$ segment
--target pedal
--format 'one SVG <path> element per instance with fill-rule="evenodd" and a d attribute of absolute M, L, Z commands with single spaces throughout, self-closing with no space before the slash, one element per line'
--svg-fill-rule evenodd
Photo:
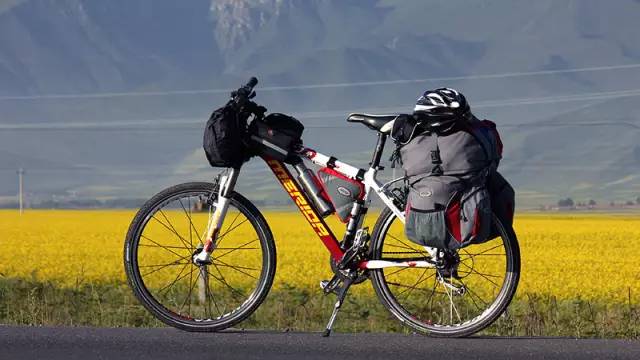
<path fill-rule="evenodd" d="M 320 281 L 320 286 L 323 291 L 326 288 L 330 281 L 328 280 L 324 280 Z"/>
<path fill-rule="evenodd" d="M 334 276 L 331 280 L 323 280 L 320 282 L 320 286 L 323 291 L 325 294 L 334 293 L 338 294 L 336 289 L 340 287 L 339 286 L 341 281 L 339 277 L 338 276 Z"/>

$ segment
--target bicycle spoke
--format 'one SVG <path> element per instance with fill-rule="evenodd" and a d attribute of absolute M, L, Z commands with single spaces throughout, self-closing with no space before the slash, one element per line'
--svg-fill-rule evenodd
<path fill-rule="evenodd" d="M 228 230 L 217 238 L 217 244 L 219 244 L 224 237 L 231 232 L 236 229 L 240 226 L 248 221 L 249 220 L 248 218 L 239 223 L 239 224 Z"/>
<path fill-rule="evenodd" d="M 196 268 L 197 267 L 192 267 L 190 271 L 189 278 L 190 276 L 189 283 L 189 291 L 185 300 L 182 304 L 178 310 L 179 314 L 183 308 L 188 302 L 188 315 L 191 316 L 191 296 L 196 283 L 197 283 L 197 278 L 195 283 L 194 281 L 193 283 L 193 272 Z"/>
<path fill-rule="evenodd" d="M 222 315 L 223 313 L 224 312 L 220 311 L 219 307 L 213 296 L 213 295 L 209 286 L 207 286 L 206 290 L 208 298 L 210 298 L 214 304 L 215 307 L 218 313 L 218 314 Z M 209 272 L 207 267 L 206 272 L 208 277 L 209 276 Z M 226 307 L 225 308 L 226 310 Z"/>
<path fill-rule="evenodd" d="M 482 254 L 486 253 L 499 247 L 502 247 L 503 245 L 504 244 L 499 244 L 491 248 L 484 250 L 481 252 L 477 254 L 470 254 L 468 255 L 474 256 L 478 256 Z"/>
<path fill-rule="evenodd" d="M 403 244 L 405 249 L 411 250 L 415 251 L 415 248 L 399 239 L 393 235 L 389 234 L 386 234 L 391 237 L 402 244 Z M 393 246 L 393 244 L 386 244 L 389 246 Z M 425 252 L 421 252 L 419 253 L 423 253 Z M 399 247 L 398 245 L 397 247 Z"/>
<path fill-rule="evenodd" d="M 152 214 L 152 219 L 159 223 L 168 230 L 168 231 L 173 233 L 182 243 L 187 250 L 193 250 L 189 248 L 187 242 L 173 229 L 172 229 L 153 215 Z"/>
<path fill-rule="evenodd" d="M 426 256 L 425 252 L 407 248 L 403 246 L 400 246 L 392 244 L 386 244 L 385 246 L 397 248 L 403 250 L 411 250 L 409 251 L 390 251 L 394 249 L 389 249 L 386 251 L 382 251 L 382 254 L 410 254 Z"/>
<path fill-rule="evenodd" d="M 422 272 L 420 276 L 416 282 L 411 286 L 399 293 L 398 295 L 401 295 L 408 291 L 410 292 L 417 287 L 418 284 L 420 284 L 422 279 L 426 273 L 428 269 L 426 267 Z M 405 295 L 405 299 L 406 299 L 408 295 Z"/>
<path fill-rule="evenodd" d="M 408 269 L 410 269 L 410 267 L 403 267 L 399 269 L 392 272 L 393 273 L 385 274 L 385 278 L 387 278 L 392 275 L 394 275 L 400 272 L 404 271 Z"/>
<path fill-rule="evenodd" d="M 453 300 L 452 292 L 453 290 L 449 288 L 445 285 L 443 285 L 444 288 L 447 295 L 449 299 L 450 307 L 450 324 L 453 324 L 453 314 L 455 310 L 456 316 L 457 316 L 459 321 L 462 322 L 461 318 Z M 438 281 L 445 281 L 444 279 L 440 280 L 439 278 Z"/>
<path fill-rule="evenodd" d="M 238 218 L 241 214 L 242 213 L 238 212 L 232 221 L 227 227 L 227 230 L 231 228 L 234 225 Z"/>
<path fill-rule="evenodd" d="M 459 312 L 452 295 L 451 296 L 452 291 L 450 288 L 449 297 L 450 295 L 451 306 L 455 313 L 458 319 L 459 323 L 461 323 L 463 322 Z M 450 322 L 453 323 L 453 315 L 451 312 L 450 317 Z"/>
<path fill-rule="evenodd" d="M 415 288 L 411 286 L 408 285 L 395 282 L 387 282 L 388 285 L 393 285 L 397 287 L 405 288 L 410 289 L 414 289 L 417 291 L 428 293 L 432 292 L 429 290 L 419 288 Z M 439 292 L 435 292 L 438 293 L 443 294 L 445 293 Z M 437 283 L 437 282 L 438 281 L 434 282 Z"/>
<path fill-rule="evenodd" d="M 434 284 L 430 293 L 427 303 L 429 306 L 429 312 L 432 313 L 433 311 L 433 296 L 437 293 L 436 290 L 439 283 L 438 281 L 434 281 Z"/>
<path fill-rule="evenodd" d="M 180 265 L 189 264 L 189 262 L 173 262 L 169 263 L 157 264 L 148 265 L 144 265 L 138 266 L 141 268 L 154 267 L 165 266 L 169 266 Z"/>
<path fill-rule="evenodd" d="M 430 278 L 436 274 L 437 273 L 433 272 L 435 273 L 426 278 L 424 278 L 424 276 L 429 269 L 425 268 L 420 276 L 414 285 L 410 287 L 411 288 L 405 290 L 399 294 L 397 295 L 401 295 L 406 292 L 406 294 L 404 297 L 406 300 L 413 290 L 417 288 L 417 286 Z"/>
<path fill-rule="evenodd" d="M 169 289 L 176 283 L 187 276 L 187 274 L 185 274 L 182 276 L 181 276 L 184 271 L 189 265 L 188 262 L 181 270 L 176 278 L 168 285 L 159 290 L 158 291 L 159 296 L 166 288 L 165 296 L 167 294 Z"/>
<path fill-rule="evenodd" d="M 154 245 L 150 244 L 140 244 L 137 246 L 142 247 L 158 247 L 166 249 L 177 249 L 182 250 L 186 249 L 182 246 L 172 246 L 162 245 L 156 242 L 154 242 Z M 144 238 L 143 234 L 142 236 L 141 234 L 141 238 Z M 174 254 L 176 254 L 175 251 Z M 181 256 L 183 255 L 178 255 Z"/>
<path fill-rule="evenodd" d="M 193 239 L 192 232 L 193 224 L 191 218 L 185 208 L 182 202 L 182 199 L 179 198 L 178 200 L 186 216 L 189 221 L 189 243 L 191 248 L 195 248 L 193 246 Z"/>
<path fill-rule="evenodd" d="M 205 267 L 200 268 L 199 272 L 200 274 L 204 268 L 204 274 L 202 277 L 205 289 L 205 304 L 203 304 L 204 310 L 204 316 L 209 319 L 213 318 L 212 317 L 212 313 L 210 305 L 210 300 L 211 296 L 209 289 L 209 281 L 208 283 L 209 275 L 208 266 L 203 266 Z"/>
<path fill-rule="evenodd" d="M 470 294 L 470 298 L 479 311 L 484 309 L 479 306 L 478 306 L 476 302 L 473 297 L 474 295 L 479 300 L 486 306 L 488 305 L 482 298 L 473 291 L 472 291 L 470 287 L 469 287 L 461 280 L 459 280 L 460 282 L 464 287 L 466 292 Z"/>
<path fill-rule="evenodd" d="M 420 252 L 408 247 L 394 244 L 387 244 L 384 246 L 390 247 L 402 249 L 407 250 L 411 250 L 411 252 L 416 253 L 420 253 Z"/>
<path fill-rule="evenodd" d="M 218 256 L 215 256 L 216 261 L 217 260 L 225 256 L 238 250 L 246 249 L 244 247 L 253 243 L 260 240 L 257 238 L 253 240 L 240 246 L 239 247 L 224 253 Z"/>
<path fill-rule="evenodd" d="M 260 271 L 260 269 L 256 268 L 243 266 L 237 265 L 231 265 L 223 261 L 221 261 L 217 259 L 212 259 L 215 261 L 219 261 L 220 263 L 216 265 L 220 266 L 231 267 L 239 269 L 256 271 Z"/>
<path fill-rule="evenodd" d="M 215 275 L 211 273 L 212 276 L 221 283 L 230 289 L 232 294 L 240 295 L 241 297 L 245 297 L 245 294 L 229 285 L 224 276 L 215 263 L 211 265 L 213 265 L 220 276 L 220 278 L 216 277 Z"/>
<path fill-rule="evenodd" d="M 183 242 L 185 246 L 188 246 L 186 239 L 180 235 L 173 225 L 169 219 L 164 213 L 161 208 L 159 211 L 160 213 L 167 222 L 167 223 L 171 228 L 178 238 Z M 191 250 L 194 248 L 192 247 L 188 248 Z"/>
<path fill-rule="evenodd" d="M 465 254 L 461 254 L 460 259 L 461 262 L 469 260 L 469 259 L 474 260 L 475 257 L 480 256 L 501 256 L 503 257 L 507 255 L 504 253 L 486 253 L 486 251 L 481 252 L 483 253 L 475 254 L 469 254 L 471 253 L 465 251 Z M 494 250 L 495 248 L 491 249 L 488 250 Z"/>
<path fill-rule="evenodd" d="M 477 271 L 476 269 L 468 265 L 461 262 L 460 264 L 468 268 L 479 275 L 500 279 L 504 277 L 497 275 L 489 274 Z"/>
<path fill-rule="evenodd" d="M 188 198 L 189 204 L 188 202 L 189 207 L 189 211 L 187 212 L 183 204 L 181 199 L 178 199 L 183 210 L 189 221 L 190 226 L 189 230 L 190 236 L 190 242 L 192 249 L 193 247 L 192 236 L 192 232 L 195 232 L 197 237 L 200 241 L 202 240 L 192 220 L 191 205 L 191 197 Z"/>
<path fill-rule="evenodd" d="M 468 258 L 472 258 L 478 256 L 505 256 L 505 254 L 475 254 L 473 255 L 467 255 Z"/>
<path fill-rule="evenodd" d="M 172 246 L 166 246 L 162 245 L 151 239 L 141 234 L 141 238 L 142 238 L 149 241 L 166 250 L 174 254 L 179 257 L 181 257 L 184 255 L 181 255 L 176 252 L 171 250 L 172 249 L 185 249 L 184 247 Z M 139 244 L 139 246 L 145 246 L 152 247 L 152 245 Z"/>
<path fill-rule="evenodd" d="M 257 280 L 258 278 L 240 269 L 254 270 L 255 271 L 259 270 L 259 269 L 237 266 L 230 265 L 217 259 L 214 259 L 214 263 L 218 266 L 227 267 L 232 269 L 238 272 Z M 218 263 L 216 263 L 217 260 Z"/>
<path fill-rule="evenodd" d="M 181 261 L 186 259 L 190 257 L 192 255 L 189 255 L 167 264 L 150 265 L 146 265 L 138 266 L 139 268 L 152 267 L 160 267 L 156 269 L 144 274 L 141 274 L 142 277 L 145 276 L 149 275 L 165 268 L 169 266 L 182 265 Z"/>
<path fill-rule="evenodd" d="M 473 272 L 479 275 L 485 279 L 490 282 L 496 287 L 500 287 L 500 285 L 499 285 L 490 279 L 489 276 L 498 278 L 502 278 L 501 277 L 494 275 L 485 274 L 481 273 L 469 266 L 463 263 L 459 263 L 462 265 L 463 265 L 468 268 Z"/>
<path fill-rule="evenodd" d="M 241 214 L 242 213 L 238 212 L 231 222 L 227 227 L 227 231 L 224 232 L 220 231 L 222 234 L 223 235 L 219 235 L 216 240 L 216 245 L 219 245 L 224 236 L 228 233 L 229 229 L 234 225 L 238 218 Z"/>

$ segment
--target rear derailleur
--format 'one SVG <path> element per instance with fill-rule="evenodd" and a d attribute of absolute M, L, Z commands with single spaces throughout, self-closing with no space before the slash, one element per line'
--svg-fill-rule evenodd
<path fill-rule="evenodd" d="M 463 278 L 458 272 L 458 268 L 460 264 L 460 257 L 458 253 L 454 251 L 438 250 L 436 257 L 437 278 L 444 287 L 449 289 L 453 295 L 463 296 L 466 292 L 466 288 L 463 284 L 452 281 L 454 279 L 459 280 Z"/>

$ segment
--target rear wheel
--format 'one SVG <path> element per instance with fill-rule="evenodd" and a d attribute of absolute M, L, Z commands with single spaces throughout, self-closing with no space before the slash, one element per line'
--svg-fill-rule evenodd
<path fill-rule="evenodd" d="M 189 331 L 217 331 L 235 325 L 253 313 L 266 297 L 272 284 L 276 266 L 276 256 L 272 233 L 260 212 L 245 198 L 236 192 L 231 195 L 227 215 L 211 257 L 211 265 L 196 265 L 192 260 L 193 255 L 201 250 L 209 219 L 217 205 L 217 196 L 212 183 L 187 183 L 168 188 L 150 199 L 140 210 L 132 222 L 126 237 L 124 256 L 126 273 L 131 287 L 139 300 L 158 319 L 171 326 Z"/>
<path fill-rule="evenodd" d="M 471 335 L 487 327 L 500 315 L 504 312 L 514 295 L 518 284 L 520 269 L 520 259 L 518 243 L 514 233 L 507 230 L 494 218 L 500 236 L 483 244 L 471 245 L 457 251 L 441 252 L 435 260 L 424 247 L 415 244 L 405 237 L 403 225 L 389 209 L 385 209 L 376 223 L 372 236 L 371 251 L 371 259 L 423 259 L 433 261 L 438 260 L 441 266 L 432 268 L 394 267 L 372 270 L 370 274 L 374 288 L 381 302 L 392 314 L 405 324 L 420 332 L 433 336 L 450 337 L 458 337 Z"/>

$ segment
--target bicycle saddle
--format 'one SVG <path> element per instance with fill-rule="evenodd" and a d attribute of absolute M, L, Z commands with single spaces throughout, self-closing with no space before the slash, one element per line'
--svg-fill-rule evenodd
<path fill-rule="evenodd" d="M 357 123 L 361 123 L 373 130 L 385 133 L 389 132 L 392 128 L 392 126 L 384 126 L 392 121 L 396 119 L 397 115 L 383 115 L 361 114 L 355 113 L 348 115 L 347 122 Z"/>

